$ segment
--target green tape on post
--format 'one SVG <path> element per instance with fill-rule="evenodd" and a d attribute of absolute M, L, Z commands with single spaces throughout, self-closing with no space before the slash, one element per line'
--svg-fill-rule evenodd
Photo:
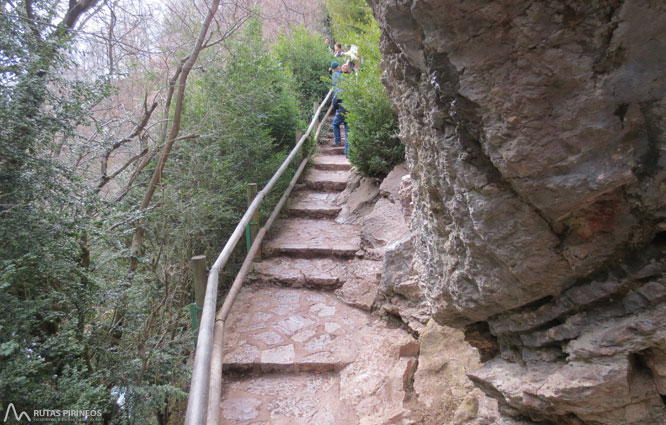
<path fill-rule="evenodd" d="M 192 324 L 192 328 L 195 334 L 195 346 L 197 342 L 197 336 L 199 325 L 199 321 L 197 312 L 199 312 L 203 311 L 203 308 L 196 305 L 196 303 L 191 303 L 189 306 L 191 317 Z"/>
<path fill-rule="evenodd" d="M 250 226 L 254 225 L 258 225 L 257 224 L 256 222 L 250 222 L 246 227 L 246 233 L 245 231 L 246 237 L 246 249 L 248 253 L 249 253 L 252 243 L 251 230 Z"/>
<path fill-rule="evenodd" d="M 251 242 L 250 224 L 249 223 L 246 227 L 246 233 L 245 231 L 246 239 L 246 252 L 250 252 Z"/>

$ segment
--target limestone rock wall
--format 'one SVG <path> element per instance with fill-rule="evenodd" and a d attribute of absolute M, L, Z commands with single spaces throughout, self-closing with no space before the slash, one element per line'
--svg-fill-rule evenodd
<path fill-rule="evenodd" d="M 504 423 L 529 420 L 569 424 L 662 424 L 666 381 L 666 217 L 666 5 L 662 0 L 498 0 L 368 0 L 382 29 L 383 82 L 397 110 L 412 183 L 411 244 L 421 266 L 419 286 L 434 318 L 440 323 L 460 327 L 489 360 L 471 377 L 478 387 L 499 401 Z"/>

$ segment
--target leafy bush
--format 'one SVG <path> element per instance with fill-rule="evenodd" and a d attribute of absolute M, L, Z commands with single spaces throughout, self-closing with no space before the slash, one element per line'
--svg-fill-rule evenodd
<path fill-rule="evenodd" d="M 343 85 L 344 106 L 348 109 L 347 118 L 351 133 L 349 152 L 349 159 L 363 175 L 374 177 L 385 177 L 395 166 L 404 160 L 404 147 L 397 135 L 398 129 L 397 117 L 384 90 L 378 77 L 365 70 L 355 78 L 348 79 Z"/>
<path fill-rule="evenodd" d="M 294 135 L 300 124 L 298 119 L 299 109 L 294 93 L 294 85 L 283 68 L 270 54 L 262 38 L 261 22 L 257 21 L 250 21 L 243 32 L 230 43 L 226 67 L 219 69 L 215 69 L 204 77 L 212 101 L 219 104 L 218 124 L 224 128 L 224 135 L 232 137 L 242 137 L 246 140 L 254 139 L 256 131 L 265 130 L 281 146 L 294 146 Z"/>
<path fill-rule="evenodd" d="M 273 48 L 277 60 L 291 73 L 302 111 L 310 111 L 314 101 L 319 103 L 330 88 L 328 82 L 322 81 L 321 77 L 327 75 L 327 70 L 332 59 L 331 54 L 323 42 L 321 35 L 314 34 L 302 26 L 292 27 L 290 34 L 284 33 L 279 36 Z"/>
<path fill-rule="evenodd" d="M 184 132 L 197 132 L 204 136 L 190 142 L 177 145 L 169 165 L 169 174 L 178 176 L 177 180 L 171 181 L 163 193 L 161 213 L 171 229 L 171 247 L 182 251 L 186 249 L 193 254 L 206 253 L 211 258 L 215 258 L 247 208 L 246 183 L 257 183 L 261 189 L 272 176 L 295 143 L 295 132 L 304 126 L 299 117 L 298 103 L 290 76 L 268 50 L 262 38 L 260 22 L 254 21 L 227 45 L 226 61 L 215 67 L 210 67 L 193 82 L 188 93 Z M 293 173 L 287 172 L 262 205 L 262 221 L 275 204 Z M 233 276 L 237 262 L 245 256 L 243 243 L 238 245 L 238 252 L 225 269 L 222 281 Z M 148 220 L 157 226 L 160 220 Z"/>
<path fill-rule="evenodd" d="M 3 313 L 0 317 L 0 414 L 4 413 L 8 403 L 12 402 L 18 411 L 46 407 L 50 408 L 105 407 L 110 400 L 96 372 L 90 354 L 101 344 L 90 339 L 87 331 L 95 316 L 93 309 L 99 290 L 91 277 L 84 248 L 85 236 L 91 229 L 91 219 L 84 206 L 90 206 L 85 188 L 71 170 L 51 157 L 54 138 L 70 136 L 77 125 L 89 119 L 88 110 L 105 94 L 104 84 L 96 86 L 71 79 L 65 53 L 73 44 L 54 35 L 38 39 L 34 34 L 50 24 L 41 12 L 51 5 L 40 2 L 35 4 L 39 25 L 31 26 L 13 11 L 17 6 L 5 3 L 0 20 L 0 29 L 3 35 L 0 63 L 0 119 L 3 128 L 0 134 L 0 296 L 3 301 Z"/>
<path fill-rule="evenodd" d="M 349 158 L 359 171 L 368 176 L 385 177 L 393 167 L 404 160 L 404 147 L 397 136 L 399 129 L 398 120 L 380 80 L 381 75 L 379 43 L 380 30 L 376 22 L 369 17 L 369 8 L 362 14 L 363 9 L 356 0 L 347 0 L 351 5 L 347 8 L 328 9 L 331 14 L 338 39 L 349 45 L 354 44 L 358 45 L 361 62 L 356 75 L 346 79 L 341 85 L 343 103 L 348 111 L 347 118 L 351 135 L 350 139 Z M 351 20 L 354 24 L 344 25 L 345 20 Z M 357 21 L 353 21 L 355 15 L 359 17 Z M 344 15 L 340 15 L 341 11 L 346 11 Z M 348 14 L 353 10 L 354 16 Z M 349 31 L 353 27 L 357 31 Z"/>
<path fill-rule="evenodd" d="M 353 41 L 358 35 L 363 33 L 367 25 L 374 21 L 371 10 L 365 0 L 326 0 L 325 5 L 332 22 L 332 27 L 338 42 L 350 42 L 357 44 Z"/>
<path fill-rule="evenodd" d="M 191 371 L 187 359 L 194 345 L 185 306 L 190 300 L 187 264 L 191 255 L 204 253 L 214 259 L 246 208 L 246 182 L 265 184 L 284 159 L 286 150 L 294 145 L 294 131 L 302 127 L 292 69 L 280 64 L 264 45 L 257 22 L 230 43 L 224 56 L 207 49 L 210 66 L 196 67 L 189 82 L 182 133 L 201 135 L 177 141 L 150 210 L 137 211 L 149 172 L 140 174 L 132 191 L 120 202 L 98 199 L 91 187 L 97 184 L 93 178 L 68 166 L 70 157 L 58 163 L 57 140 L 76 135 L 77 125 L 94 122 L 93 105 L 109 93 L 106 84 L 84 84 L 73 80 L 65 55 L 76 43 L 54 42 L 52 37 L 33 38 L 34 27 L 10 13 L 0 16 L 4 36 L 0 72 L 6 84 L 0 86 L 0 118 L 4 126 L 0 136 L 0 290 L 5 312 L 0 317 L 0 388 L 0 416 L 10 401 L 19 411 L 40 408 L 63 409 L 103 409 L 105 423 L 153 423 L 154 414 L 162 424 L 174 406 L 185 398 L 184 385 Z M 144 219 L 144 251 L 137 269 L 128 274 L 129 238 L 139 219 Z M 51 28 L 45 17 L 57 9 L 54 1 L 33 3 L 40 25 Z M 261 208 L 264 218 L 291 177 L 288 171 Z M 245 255 L 240 252 L 224 270 L 223 281 L 234 274 L 234 261 Z M 19 8 L 20 4 L 7 6 L 5 12 Z M 308 43 L 293 42 L 305 51 Z M 123 311 L 120 321 L 113 311 Z"/>

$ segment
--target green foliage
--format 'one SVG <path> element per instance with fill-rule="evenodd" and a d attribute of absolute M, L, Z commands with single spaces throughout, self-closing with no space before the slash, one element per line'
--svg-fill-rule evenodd
<path fill-rule="evenodd" d="M 257 183 L 261 189 L 278 168 L 295 142 L 295 131 L 303 127 L 290 75 L 270 53 L 262 38 L 260 24 L 253 20 L 245 30 L 228 43 L 226 61 L 217 61 L 220 65 L 209 69 L 192 81 L 186 103 L 183 131 L 196 131 L 205 135 L 195 140 L 176 147 L 164 175 L 177 175 L 178 179 L 170 180 L 160 197 L 162 220 L 151 220 L 150 232 L 159 232 L 162 227 L 170 228 L 170 246 L 190 255 L 205 253 L 211 258 L 215 258 L 247 208 L 246 188 L 248 183 Z M 288 181 L 290 172 L 286 175 L 262 204 L 262 219 L 266 218 Z M 229 281 L 244 255 L 244 243 L 239 243 L 236 255 L 224 270 L 223 280 Z"/>
<path fill-rule="evenodd" d="M 232 150 L 244 145 L 243 140 L 252 140 L 261 138 L 261 132 L 267 132 L 279 146 L 293 146 L 295 130 L 299 127 L 298 114 L 298 104 L 293 94 L 294 88 L 289 76 L 276 60 L 272 58 L 262 39 L 261 25 L 259 21 L 250 21 L 239 37 L 234 38 L 229 46 L 229 54 L 225 68 L 208 72 L 204 80 L 213 102 L 221 103 L 223 107 L 218 112 L 217 121 L 224 126 L 225 133 L 234 137 L 242 137 L 242 140 L 229 140 Z M 240 162 L 234 167 L 245 169 L 246 162 L 239 158 Z"/>
<path fill-rule="evenodd" d="M 297 29 L 290 40 L 297 52 L 284 52 L 279 61 L 263 43 L 259 23 L 253 22 L 227 45 L 228 53 L 213 58 L 203 71 L 194 70 L 188 88 L 181 134 L 196 133 L 201 137 L 179 141 L 174 147 L 150 211 L 137 212 L 148 171 L 139 176 L 133 190 L 119 203 L 101 200 L 89 189 L 96 184 L 79 175 L 55 154 L 57 142 L 76 137 L 77 127 L 90 121 L 92 107 L 110 92 L 105 81 L 86 85 L 68 75 L 67 40 L 48 38 L 53 26 L 45 21 L 42 42 L 35 38 L 25 16 L 0 15 L 0 79 L 0 120 L 4 123 L 0 136 L 0 295 L 4 303 L 0 324 L 0 400 L 14 403 L 17 410 L 48 409 L 102 409 L 106 423 L 118 424 L 151 423 L 156 415 L 161 423 L 186 395 L 182 389 L 191 376 L 187 362 L 194 344 L 186 306 L 191 300 L 188 261 L 192 255 L 204 253 L 214 259 L 247 207 L 246 184 L 253 181 L 263 187 L 294 144 L 294 132 L 304 126 L 299 116 L 299 101 L 306 103 L 328 88 L 316 76 L 312 85 L 301 73 L 315 71 L 326 54 L 307 54 L 309 48 L 324 48 L 318 37 Z M 128 275 L 130 234 L 141 219 L 145 230 L 144 251 L 136 271 Z M 292 174 L 288 171 L 262 206 L 262 221 L 272 208 Z M 244 253 L 243 243 L 224 272 L 223 281 L 229 281 Z M 31 2 L 40 17 L 53 15 L 55 1 Z M 23 13 L 25 2 L 6 3 L 4 12 Z M 121 322 L 113 314 L 121 308 L 125 312 Z M 328 58 L 319 74 L 326 72 Z"/>
<path fill-rule="evenodd" d="M 398 137 L 398 123 L 396 115 L 378 77 L 363 69 L 357 77 L 346 80 L 343 84 L 344 105 L 348 109 L 347 118 L 351 133 L 350 146 L 348 155 L 350 160 L 362 174 L 373 177 L 384 177 L 392 170 L 394 166 L 404 161 L 404 147 Z"/>
<path fill-rule="evenodd" d="M 347 122 L 350 128 L 349 159 L 364 175 L 375 177 L 385 177 L 393 167 L 404 160 L 404 147 L 398 137 L 399 127 L 397 116 L 381 83 L 381 75 L 379 43 L 380 30 L 377 24 L 369 14 L 369 9 L 356 0 L 346 0 L 342 2 L 333 2 L 334 8 L 329 10 L 335 24 L 336 36 L 346 44 L 356 44 L 359 48 L 359 55 L 362 61 L 357 73 L 341 83 L 343 104 L 348 111 Z M 354 22 L 354 25 L 344 25 L 345 22 Z"/>
<path fill-rule="evenodd" d="M 365 31 L 367 25 L 374 21 L 371 10 L 365 0 L 326 0 L 325 5 L 332 22 L 332 27 L 337 42 L 355 44 L 354 39 Z"/>
<path fill-rule="evenodd" d="M 95 403 L 108 403 L 103 386 L 92 376 L 88 353 L 91 344 L 84 329 L 92 317 L 91 306 L 95 305 L 97 288 L 90 276 L 81 242 L 92 223 L 84 205 L 89 202 L 85 188 L 70 170 L 50 158 L 53 139 L 71 135 L 75 127 L 86 120 L 88 108 L 107 92 L 104 85 L 91 86 L 57 76 L 66 74 L 67 68 L 63 53 L 69 45 L 66 39 L 53 36 L 48 22 L 40 20 L 33 29 L 27 25 L 25 17 L 16 17 L 12 13 L 21 13 L 22 5 L 19 1 L 19 7 L 3 3 L 0 26 L 3 36 L 0 46 L 0 120 L 4 124 L 0 136 L 0 297 L 3 301 L 3 313 L 0 317 L 0 400 L 13 402 L 18 410 L 29 410 L 43 406 L 54 408 L 74 408 Z M 49 9 L 48 2 L 36 2 L 32 4 L 38 14 Z M 41 32 L 42 38 L 36 37 L 35 32 Z"/>
<path fill-rule="evenodd" d="M 310 110 L 314 102 L 320 103 L 330 88 L 326 81 L 322 81 L 322 77 L 327 75 L 331 60 L 331 53 L 325 45 L 321 35 L 313 33 L 302 26 L 292 27 L 290 32 L 281 34 L 272 48 L 277 59 L 287 72 L 291 73 L 297 93 L 301 110 L 306 112 Z"/>
<path fill-rule="evenodd" d="M 332 27 L 332 19 L 326 6 L 324 3 L 320 3 L 318 9 L 316 16 L 316 23 L 317 30 L 321 33 L 323 37 L 328 37 L 332 41 L 332 36 L 333 32 Z"/>
<path fill-rule="evenodd" d="M 3 341 L 0 356 L 0 399 L 14 402 L 17 408 L 34 409 L 41 405 L 53 408 L 72 408 L 94 402 L 99 406 L 100 399 L 104 400 L 104 388 L 91 375 L 86 353 L 91 343 L 83 329 L 91 315 L 91 307 L 96 304 L 96 288 L 74 256 L 81 251 L 76 242 L 60 225 L 64 222 L 51 215 L 55 229 L 49 230 L 31 227 L 30 231 L 37 239 L 23 238 L 23 242 L 33 242 L 26 249 L 27 253 L 18 258 L 9 258 L 3 255 L 4 259 L 0 265 L 0 284 L 3 301 L 3 313 L 0 317 L 0 341 Z M 81 223 L 71 223 L 80 228 Z M 40 238 L 48 233 L 49 238 Z"/>
<path fill-rule="evenodd" d="M 143 271 L 136 281 L 143 285 L 129 288 L 125 279 L 127 267 L 126 254 L 117 248 L 126 244 L 123 235 L 108 231 L 108 221 L 128 213 L 118 212 L 116 206 L 99 202 L 87 187 L 86 182 L 54 154 L 56 143 L 73 137 L 78 126 L 89 122 L 92 107 L 110 92 L 106 82 L 86 83 L 75 80 L 66 56 L 73 41 L 56 35 L 47 17 L 55 19 L 55 1 L 32 2 L 33 9 L 40 18 L 33 27 L 28 26 L 24 3 L 5 4 L 0 20 L 3 37 L 0 46 L 0 116 L 3 126 L 0 136 L 0 296 L 4 302 L 0 321 L 0 410 L 12 401 L 18 411 L 38 409 L 102 409 L 108 422 L 122 423 L 125 419 L 118 411 L 113 388 L 123 388 L 128 397 L 133 394 L 144 394 L 133 411 L 131 422 L 147 422 L 164 401 L 165 391 L 154 391 L 167 386 L 173 400 L 188 372 L 184 361 L 192 345 L 191 335 L 187 330 L 187 314 L 169 308 L 183 301 L 182 290 L 170 287 L 172 299 L 164 300 L 165 280 L 157 279 L 154 273 Z M 133 313 L 123 325 L 123 339 L 116 341 L 111 336 L 114 324 L 111 312 L 120 301 Z"/>

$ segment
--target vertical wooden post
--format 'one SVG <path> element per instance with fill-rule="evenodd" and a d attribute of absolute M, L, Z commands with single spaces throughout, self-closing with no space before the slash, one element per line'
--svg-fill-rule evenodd
<path fill-rule="evenodd" d="M 319 106 L 319 105 L 317 102 L 313 102 L 313 118 L 316 113 Z M 317 116 L 315 120 L 314 119 L 314 123 L 315 123 L 313 128 L 316 129 L 318 126 L 319 119 Z"/>
<path fill-rule="evenodd" d="M 307 151 L 308 147 L 307 143 L 306 143 L 299 153 L 299 159 L 301 159 L 305 157 L 308 153 Z M 295 142 L 297 145 L 303 135 L 303 131 L 297 130 L 295 132 Z"/>
<path fill-rule="evenodd" d="M 248 251 L 252 243 L 255 239 L 259 229 L 259 213 L 258 208 L 254 213 L 248 225 L 249 229 L 249 235 Z M 258 192 L 258 187 L 256 183 L 248 183 L 247 190 L 247 198 L 248 206 L 251 204 Z M 260 258 L 260 250 L 259 250 L 256 258 Z"/>
<path fill-rule="evenodd" d="M 203 307 L 207 282 L 206 259 L 206 255 L 199 255 L 191 258 L 191 265 L 193 276 L 194 285 L 195 301 L 197 307 L 197 312 L 198 322 L 200 322 L 201 316 L 201 311 Z"/>

